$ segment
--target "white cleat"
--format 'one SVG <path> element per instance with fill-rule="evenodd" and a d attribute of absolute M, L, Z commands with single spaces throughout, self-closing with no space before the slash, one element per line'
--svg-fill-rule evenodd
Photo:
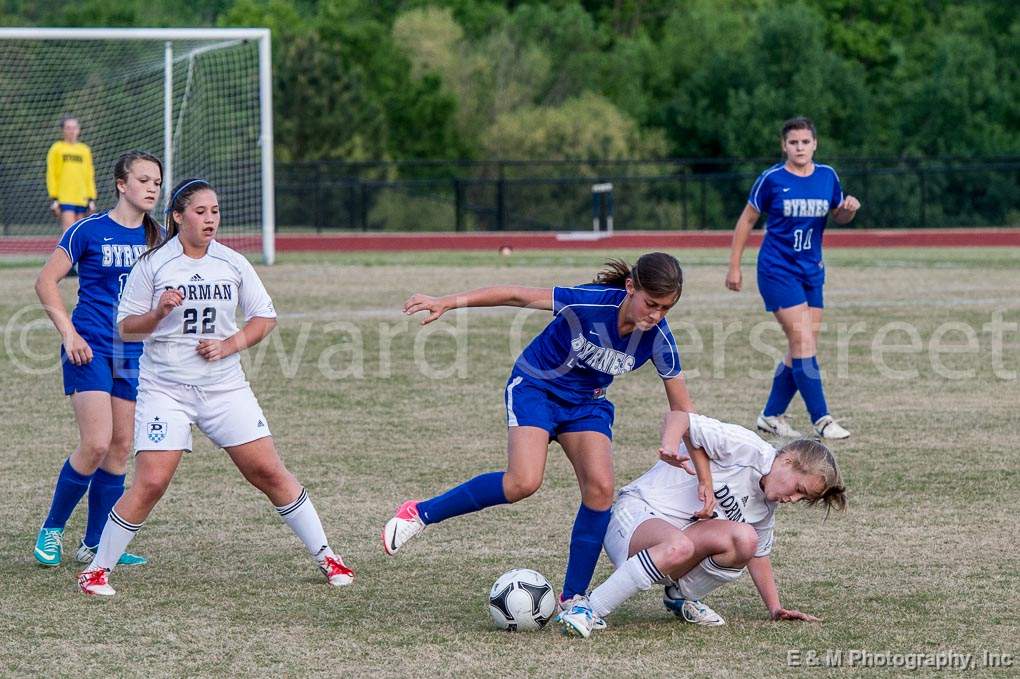
<path fill-rule="evenodd" d="M 421 533 L 425 530 L 425 525 L 418 514 L 416 501 L 409 500 L 403 503 L 398 509 L 395 515 L 386 523 L 381 536 L 385 553 L 392 556 L 407 542 Z"/>
<path fill-rule="evenodd" d="M 336 555 L 332 555 L 324 558 L 319 564 L 319 569 L 325 576 L 329 584 L 334 587 L 342 587 L 352 584 L 355 576 L 354 571 L 345 565 L 342 559 Z"/>
<path fill-rule="evenodd" d="M 803 435 L 793 428 L 789 423 L 785 414 L 774 416 L 766 416 L 762 413 L 757 416 L 757 428 L 762 431 L 779 437 L 788 438 L 799 438 Z"/>
<path fill-rule="evenodd" d="M 724 619 L 712 609 L 700 601 L 682 598 L 678 589 L 675 585 L 666 588 L 663 600 L 663 605 L 679 619 L 691 624 L 707 626 L 720 626 L 725 625 Z"/>
<path fill-rule="evenodd" d="M 849 438 L 851 434 L 844 428 L 830 415 L 825 415 L 813 424 L 818 435 L 823 439 L 836 440 Z"/>
<path fill-rule="evenodd" d="M 109 585 L 108 580 L 109 570 L 101 568 L 96 568 L 92 569 L 88 569 L 80 573 L 78 577 L 78 584 L 80 589 L 84 594 L 91 595 L 105 596 L 107 597 L 115 595 L 116 591 Z"/>
<path fill-rule="evenodd" d="M 579 636 L 583 638 L 589 638 L 592 632 L 596 627 L 596 618 L 587 597 L 578 595 L 563 603 L 564 610 L 556 616 L 555 621 L 560 624 L 564 635 L 571 636 Z M 601 629 L 605 627 L 605 622 L 599 619 L 602 624 L 597 628 Z"/>

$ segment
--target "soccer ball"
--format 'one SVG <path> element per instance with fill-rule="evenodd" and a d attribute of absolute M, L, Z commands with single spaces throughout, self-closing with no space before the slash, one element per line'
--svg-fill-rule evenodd
<path fill-rule="evenodd" d="M 556 606 L 555 597 L 551 586 L 544 576 L 533 570 L 520 568 L 508 571 L 498 578 L 491 588 L 488 601 L 490 615 L 497 628 L 512 631 L 532 631 L 541 629 L 553 616 Z"/>

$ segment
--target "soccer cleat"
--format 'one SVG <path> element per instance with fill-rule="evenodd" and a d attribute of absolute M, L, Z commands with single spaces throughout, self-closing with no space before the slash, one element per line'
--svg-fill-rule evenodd
<path fill-rule="evenodd" d="M 81 591 L 88 595 L 111 596 L 115 595 L 116 591 L 109 585 L 108 580 L 109 570 L 101 568 L 92 568 L 81 572 L 78 577 L 78 584 Z"/>
<path fill-rule="evenodd" d="M 663 602 L 664 606 L 678 618 L 687 623 L 706 626 L 720 626 L 725 625 L 724 619 L 709 607 L 703 603 L 697 600 L 681 598 L 679 591 L 674 584 L 666 587 Z"/>
<path fill-rule="evenodd" d="M 336 587 L 341 587 L 349 585 L 353 582 L 355 575 L 354 571 L 347 567 L 339 556 L 334 555 L 325 557 L 319 564 L 319 569 L 325 576 L 330 585 Z"/>
<path fill-rule="evenodd" d="M 576 596 L 570 599 L 564 600 L 561 595 L 557 598 L 556 607 L 556 613 L 559 613 L 567 609 Z M 598 631 L 606 629 L 608 626 L 604 618 L 598 616 L 594 616 L 593 621 L 593 631 Z"/>
<path fill-rule="evenodd" d="M 785 414 L 774 416 L 767 416 L 762 413 L 757 417 L 757 428 L 762 431 L 777 436 L 787 438 L 800 438 L 802 435 L 790 425 Z"/>
<path fill-rule="evenodd" d="M 62 559 L 62 537 L 63 529 L 57 528 L 44 528 L 40 529 L 35 546 L 34 553 L 35 559 L 41 564 L 45 566 L 56 566 L 60 564 Z"/>
<path fill-rule="evenodd" d="M 91 563 L 96 554 L 97 548 L 88 547 L 82 540 L 75 554 L 75 559 L 80 563 Z M 124 552 L 118 560 L 117 565 L 129 566 L 144 565 L 147 563 L 147 559 L 142 556 Z"/>
<path fill-rule="evenodd" d="M 564 635 L 588 638 L 596 627 L 596 617 L 586 596 L 577 595 L 567 602 L 561 602 L 564 608 L 556 617 L 555 621 L 560 624 Z M 600 629 L 605 627 L 605 623 L 599 619 L 602 623 Z"/>
<path fill-rule="evenodd" d="M 813 424 L 817 433 L 821 438 L 833 440 L 845 439 L 850 436 L 850 432 L 837 423 L 835 419 L 830 415 L 825 415 Z"/>
<path fill-rule="evenodd" d="M 395 515 L 386 524 L 382 533 L 382 541 L 386 555 L 393 555 L 408 541 L 424 531 L 425 525 L 418 514 L 416 501 L 409 500 L 403 503 L 398 509 Z"/>

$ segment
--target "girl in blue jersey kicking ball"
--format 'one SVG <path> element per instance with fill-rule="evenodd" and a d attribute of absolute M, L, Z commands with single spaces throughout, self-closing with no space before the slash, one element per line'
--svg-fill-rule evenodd
<path fill-rule="evenodd" d="M 848 224 L 855 216 L 861 204 L 854 196 L 844 196 L 838 176 L 831 166 L 814 163 L 813 156 L 817 148 L 816 130 L 811 120 L 799 116 L 784 123 L 781 134 L 782 150 L 787 160 L 764 171 L 753 185 L 747 203 L 735 227 L 726 287 L 737 292 L 743 287 L 740 261 L 749 233 L 762 213 L 766 214 L 766 232 L 757 258 L 757 283 L 767 311 L 774 313 L 788 339 L 788 352 L 777 366 L 767 403 L 757 419 L 758 429 L 778 436 L 796 438 L 802 436 L 786 420 L 786 410 L 795 394 L 801 392 L 817 434 L 826 439 L 844 439 L 851 435 L 831 416 L 825 397 L 816 355 L 817 340 L 822 318 L 825 271 L 821 250 L 822 237 L 827 218 L 831 215 L 837 224 Z"/>
<path fill-rule="evenodd" d="M 515 306 L 551 310 L 555 318 L 524 350 L 515 363 L 504 391 L 508 430 L 508 459 L 506 470 L 479 475 L 431 499 L 404 502 L 382 530 L 384 551 L 391 556 L 429 525 L 495 505 L 517 502 L 535 493 L 542 484 L 550 440 L 557 440 L 575 470 L 582 497 L 572 531 L 568 561 L 560 603 L 565 611 L 592 616 L 586 595 L 610 518 L 614 492 L 614 477 L 611 444 L 614 407 L 605 394 L 615 376 L 635 370 L 650 359 L 663 381 L 670 409 L 693 412 L 677 348 L 665 317 L 681 296 L 683 277 L 678 260 L 665 253 L 652 253 L 641 256 L 634 267 L 615 260 L 588 285 L 552 288 L 490 287 L 439 297 L 415 294 L 404 304 L 404 313 L 428 312 L 423 324 L 431 323 L 448 310 L 463 307 Z M 699 479 L 710 479 L 699 489 L 707 517 L 714 507 L 707 457 L 696 462 Z"/>
<path fill-rule="evenodd" d="M 160 195 L 162 167 L 158 157 L 137 150 L 120 156 L 114 167 L 114 188 L 119 201 L 111 211 L 86 217 L 68 228 L 36 279 L 36 293 L 63 341 L 60 350 L 65 394 L 69 395 L 80 433 L 80 443 L 63 464 L 57 476 L 50 509 L 38 534 L 33 556 L 45 567 L 61 564 L 63 530 L 71 514 L 87 491 L 89 496 L 87 526 L 75 556 L 79 562 L 91 562 L 109 513 L 123 492 L 127 463 L 133 444 L 134 413 L 142 342 L 121 342 L 116 325 L 118 301 L 126 278 L 138 256 L 162 241 L 162 229 L 149 213 Z M 79 275 L 78 302 L 70 316 L 66 310 L 57 285 L 76 264 Z M 145 564 L 145 558 L 125 552 L 119 561 L 123 565 Z"/>

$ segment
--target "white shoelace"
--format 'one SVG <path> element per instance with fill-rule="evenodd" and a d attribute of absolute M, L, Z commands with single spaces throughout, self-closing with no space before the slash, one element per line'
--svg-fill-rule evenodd
<path fill-rule="evenodd" d="M 62 546 L 62 536 L 60 532 L 56 531 L 47 531 L 44 540 L 44 549 L 50 550 L 58 548 Z"/>

